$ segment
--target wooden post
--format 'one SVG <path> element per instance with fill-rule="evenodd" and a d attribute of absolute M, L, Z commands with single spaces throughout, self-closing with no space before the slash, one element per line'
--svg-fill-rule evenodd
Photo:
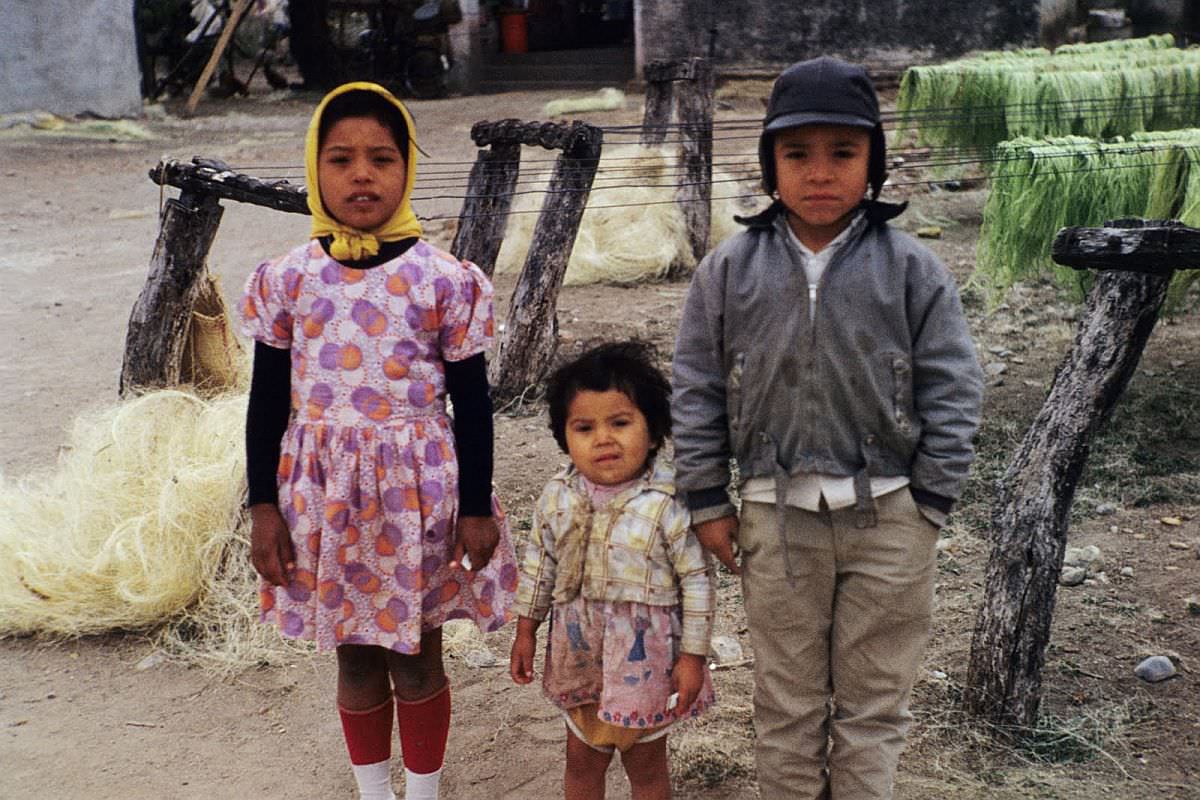
<path fill-rule="evenodd" d="M 693 58 L 690 63 L 691 78 L 682 84 L 678 99 L 681 139 L 679 181 L 676 197 L 686 220 L 692 253 L 697 263 L 708 251 L 711 222 L 713 107 L 713 74 L 710 61 L 702 58 Z"/>
<path fill-rule="evenodd" d="M 650 147 L 660 145 L 664 141 L 668 127 L 671 121 L 674 104 L 674 85 L 681 68 L 679 62 L 655 60 L 646 64 L 643 69 L 643 74 L 646 85 L 643 122 L 640 145 Z"/>
<path fill-rule="evenodd" d="M 480 151 L 470 173 L 466 196 L 459 218 L 459 224 L 451 250 L 458 258 L 475 263 L 490 277 L 493 273 L 504 235 L 519 173 L 521 144 L 514 134 L 524 124 L 517 120 L 504 120 L 496 123 L 480 122 L 472 127 L 471 136 L 478 147 L 490 149 Z"/>
<path fill-rule="evenodd" d="M 237 0 L 226 23 L 223 28 L 209 60 L 205 66 L 185 106 L 185 116 L 193 113 L 221 57 L 232 38 L 245 12 L 250 4 L 250 0 Z"/>
<path fill-rule="evenodd" d="M 1082 229 L 1065 229 L 1057 235 L 1052 251 L 1055 260 L 1072 266 L 1099 265 L 1108 271 L 1101 272 L 1089 293 L 1073 346 L 1057 370 L 1051 391 L 999 484 L 992 514 L 993 548 L 986 571 L 984 601 L 976 620 L 963 701 L 966 710 L 1015 735 L 1036 725 L 1041 695 L 1041 676 L 1064 552 L 1071 503 L 1095 433 L 1107 418 L 1134 371 L 1163 304 L 1175 264 L 1163 257 L 1162 242 L 1172 239 L 1171 227 L 1180 243 L 1184 229 L 1195 235 L 1193 258 L 1200 254 L 1200 232 L 1169 223 L 1148 223 L 1159 232 L 1135 230 L 1147 222 L 1118 219 L 1099 232 L 1081 233 Z M 1131 242 L 1143 241 L 1161 246 L 1142 253 Z"/>
<path fill-rule="evenodd" d="M 513 294 L 506 324 L 491 371 L 491 381 L 496 396 L 501 399 L 517 397 L 528 387 L 537 383 L 547 372 L 557 347 L 556 302 L 599 161 L 602 145 L 602 129 L 578 122 L 565 125 L 544 124 L 529 129 L 531 136 L 524 142 L 564 151 L 558 158 L 534 232 L 527 257 Z"/>
<path fill-rule="evenodd" d="M 666 133 L 673 119 L 677 121 L 679 133 L 677 201 L 685 218 L 693 259 L 698 262 L 708 250 L 711 224 L 712 156 L 714 77 L 711 62 L 703 58 L 695 57 L 683 62 L 655 61 L 646 65 L 643 72 L 647 85 L 641 142 L 642 146 L 659 146 L 666 140 Z M 673 264 L 668 270 L 668 277 L 679 277 L 683 264 Z"/>
<path fill-rule="evenodd" d="M 180 380 L 182 355 L 207 256 L 223 212 L 215 194 L 184 190 L 179 198 L 166 201 L 146 283 L 132 310 L 128 325 L 119 389 L 122 398 L 137 390 L 175 386 Z"/>

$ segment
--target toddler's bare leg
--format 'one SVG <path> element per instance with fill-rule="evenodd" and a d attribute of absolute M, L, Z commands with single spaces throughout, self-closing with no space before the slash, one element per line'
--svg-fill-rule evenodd
<path fill-rule="evenodd" d="M 671 788 L 667 755 L 667 736 L 662 736 L 652 741 L 636 744 L 627 751 L 622 754 L 622 763 L 631 784 L 631 792 L 633 800 L 671 800 Z"/>
<path fill-rule="evenodd" d="M 566 747 L 566 761 L 564 777 L 564 795 L 567 800 L 603 800 L 605 793 L 605 775 L 613 753 L 598 751 L 581 740 L 568 728 Z"/>

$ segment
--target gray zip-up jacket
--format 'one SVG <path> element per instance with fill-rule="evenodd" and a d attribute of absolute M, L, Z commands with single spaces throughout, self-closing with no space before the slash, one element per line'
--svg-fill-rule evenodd
<path fill-rule="evenodd" d="M 694 499 L 729 485 L 731 456 L 737 460 L 740 479 L 811 472 L 854 477 L 859 510 L 874 513 L 868 482 L 871 476 L 908 476 L 912 489 L 952 501 L 959 497 L 971 461 L 982 396 L 982 375 L 952 275 L 933 254 L 913 238 L 880 222 L 865 223 L 841 244 L 819 281 L 813 315 L 799 252 L 787 231 L 785 213 L 751 219 L 751 227 L 718 245 L 697 268 L 686 301 L 673 360 L 673 434 L 678 486 Z"/>

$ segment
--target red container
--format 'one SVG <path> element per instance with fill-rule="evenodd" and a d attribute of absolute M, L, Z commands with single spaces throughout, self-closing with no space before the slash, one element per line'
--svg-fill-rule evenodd
<path fill-rule="evenodd" d="M 501 11 L 500 18 L 501 50 L 505 53 L 528 53 L 527 11 L 522 10 Z"/>

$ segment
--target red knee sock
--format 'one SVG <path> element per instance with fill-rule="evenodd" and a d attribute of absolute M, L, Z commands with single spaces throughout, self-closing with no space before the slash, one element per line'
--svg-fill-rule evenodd
<path fill-rule="evenodd" d="M 376 707 L 360 711 L 350 710 L 338 705 L 344 734 L 352 765 L 372 764 L 389 760 L 391 752 L 393 700 L 390 698 Z"/>
<path fill-rule="evenodd" d="M 396 710 L 399 727 L 402 759 L 407 770 L 419 774 L 427 774 L 437 772 L 443 764 L 451 716 L 451 699 L 448 681 L 444 688 L 432 696 L 412 703 L 396 698 Z"/>

